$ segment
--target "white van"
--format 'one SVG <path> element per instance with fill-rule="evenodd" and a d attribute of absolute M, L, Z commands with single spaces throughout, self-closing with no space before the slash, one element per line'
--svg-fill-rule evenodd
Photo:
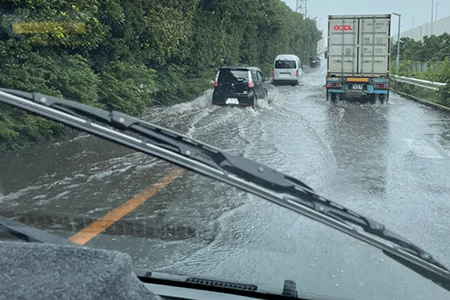
<path fill-rule="evenodd" d="M 301 82 L 302 76 L 302 69 L 300 59 L 296 55 L 286 54 L 277 55 L 274 62 L 273 69 L 273 80 L 272 82 L 274 85 L 284 83 L 286 84 L 297 85 Z"/>

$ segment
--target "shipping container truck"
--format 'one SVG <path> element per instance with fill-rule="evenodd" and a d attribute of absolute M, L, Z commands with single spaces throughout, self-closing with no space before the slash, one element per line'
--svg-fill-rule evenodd
<path fill-rule="evenodd" d="M 353 94 L 370 97 L 371 101 L 387 102 L 389 97 L 389 71 L 391 14 L 384 14 L 382 15 L 329 15 L 328 20 L 327 71 L 326 86 L 327 100 L 332 101 L 338 100 L 346 94 Z"/>

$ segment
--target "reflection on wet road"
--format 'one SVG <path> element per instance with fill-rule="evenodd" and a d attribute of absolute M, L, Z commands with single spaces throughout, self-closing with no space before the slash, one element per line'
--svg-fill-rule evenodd
<path fill-rule="evenodd" d="M 257 110 L 210 106 L 212 90 L 192 102 L 168 107 L 156 107 L 148 110 L 143 117 L 153 123 L 167 127 L 226 150 L 252 159 L 300 179 L 323 195 L 364 215 L 370 216 L 429 251 L 440 261 L 450 267 L 450 238 L 448 231 L 450 212 L 450 115 L 391 94 L 389 105 L 361 103 L 352 98 L 336 103 L 325 102 L 324 62 L 320 68 L 309 70 L 301 86 L 270 86 L 268 101 L 260 101 Z M 276 286 L 281 291 L 283 280 L 295 280 L 300 291 L 362 299 L 446 299 L 449 295 L 385 257 L 381 252 L 323 226 L 247 194 L 186 171 L 149 199 L 111 223 L 104 232 L 88 241 L 87 246 L 118 250 L 131 254 L 136 267 L 179 274 L 202 276 Z M 176 166 L 171 165 L 84 134 L 77 134 L 60 140 L 41 144 L 25 150 L 0 155 L 0 194 L 1 214 L 69 238 L 156 183 Z"/>

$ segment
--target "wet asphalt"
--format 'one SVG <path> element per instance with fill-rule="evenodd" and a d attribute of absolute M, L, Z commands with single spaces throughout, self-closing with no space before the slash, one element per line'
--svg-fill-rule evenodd
<path fill-rule="evenodd" d="M 249 158 L 300 179 L 322 195 L 361 214 L 371 217 L 423 248 L 445 265 L 450 266 L 450 113 L 437 110 L 392 93 L 388 104 L 371 104 L 354 97 L 334 103 L 325 101 L 325 60 L 319 68 L 306 70 L 301 86 L 269 86 L 269 98 L 259 101 L 257 110 L 211 106 L 212 89 L 191 102 L 168 107 L 152 107 L 141 116 L 150 122 L 172 129 L 230 152 Z M 175 274 L 207 277 L 258 284 L 280 292 L 285 279 L 295 280 L 300 293 L 338 296 L 353 299 L 448 299 L 450 294 L 394 262 L 372 247 L 258 198 L 186 171 L 157 194 L 85 245 L 126 252 L 132 256 L 134 267 Z M 154 183 L 175 166 L 84 134 L 73 133 L 65 137 L 21 150 L 0 155 L 0 214 L 68 238 Z"/>

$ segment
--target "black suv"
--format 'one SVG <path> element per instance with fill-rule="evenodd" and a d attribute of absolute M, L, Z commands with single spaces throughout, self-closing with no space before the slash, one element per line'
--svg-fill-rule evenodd
<path fill-rule="evenodd" d="M 267 97 L 267 90 L 265 82 L 269 80 L 268 78 L 264 78 L 259 68 L 253 67 L 233 67 L 222 67 L 219 71 L 216 78 L 212 101 L 213 105 L 229 105 L 250 106 L 255 108 L 257 99 L 262 99 Z"/>

